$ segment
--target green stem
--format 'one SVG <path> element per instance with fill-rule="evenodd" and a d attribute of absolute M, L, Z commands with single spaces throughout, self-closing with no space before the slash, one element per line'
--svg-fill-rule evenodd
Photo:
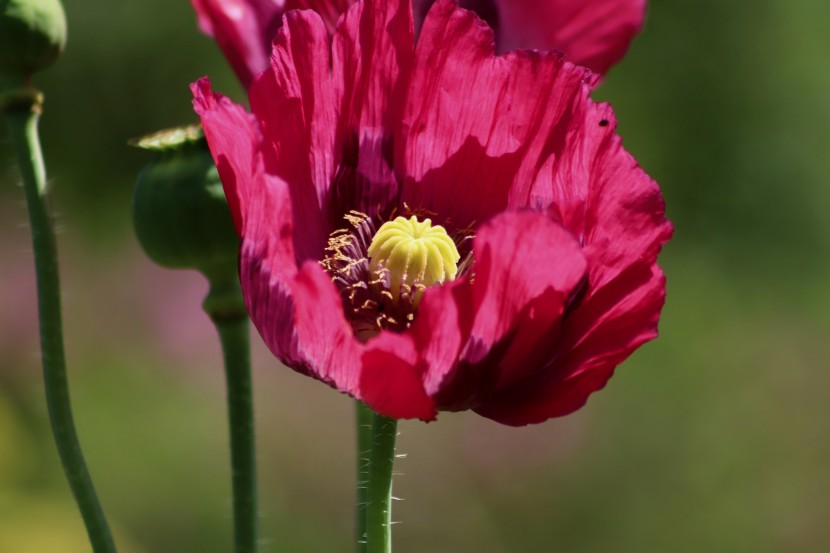
<path fill-rule="evenodd" d="M 35 261 L 42 358 L 47 406 L 51 427 L 65 474 L 86 526 L 90 542 L 95 553 L 114 553 L 116 549 L 106 520 L 85 462 L 73 421 L 64 352 L 57 248 L 48 202 L 45 171 L 38 135 L 39 103 L 35 102 L 28 105 L 6 105 L 5 111 L 22 176 L 30 221 Z"/>
<path fill-rule="evenodd" d="M 391 497 L 393 469 L 395 454 L 395 442 L 397 434 L 397 421 L 377 414 L 373 414 L 371 433 L 371 445 L 367 499 L 367 553 L 391 553 Z"/>
<path fill-rule="evenodd" d="M 212 285 L 210 293 L 205 302 L 205 308 L 216 326 L 222 346 L 225 366 L 230 437 L 234 523 L 234 553 L 256 553 L 258 534 L 254 412 L 253 408 L 248 315 L 245 311 L 238 283 L 230 286 L 220 287 Z"/>
<path fill-rule="evenodd" d="M 358 553 L 367 553 L 367 508 L 368 498 L 369 458 L 372 440 L 372 425 L 373 411 L 360 401 L 355 401 L 356 410 L 357 466 L 356 503 L 355 510 L 356 518 L 355 523 Z"/>

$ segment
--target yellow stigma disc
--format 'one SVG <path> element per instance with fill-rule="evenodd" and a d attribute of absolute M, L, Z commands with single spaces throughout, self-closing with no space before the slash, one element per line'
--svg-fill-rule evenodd
<path fill-rule="evenodd" d="M 373 274 L 379 274 L 384 271 L 388 271 L 389 275 L 390 292 L 395 300 L 399 298 L 402 287 L 416 299 L 412 288 L 420 289 L 455 278 L 457 273 L 457 264 L 460 258 L 456 245 L 441 225 L 433 226 L 429 218 L 420 223 L 414 215 L 409 218 L 399 217 L 382 225 L 375 235 L 369 247 L 370 269 Z"/>

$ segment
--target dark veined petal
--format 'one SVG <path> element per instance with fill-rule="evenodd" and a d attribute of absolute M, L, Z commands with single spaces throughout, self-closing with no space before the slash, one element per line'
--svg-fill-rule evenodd
<path fill-rule="evenodd" d="M 670 239 L 673 229 L 665 217 L 663 199 L 658 186 L 625 150 L 614 130 L 616 123 L 610 106 L 589 101 L 580 124 L 569 131 L 563 154 L 549 164 L 549 178 L 541 178 L 534 184 L 532 203 L 549 204 L 570 231 L 581 243 L 588 261 L 587 279 L 584 290 L 569 309 L 556 342 L 556 353 L 538 375 L 497 394 L 491 404 L 478 410 L 481 414 L 508 424 L 528 424 L 567 414 L 583 405 L 591 393 L 604 387 L 616 367 L 641 345 L 657 336 L 657 326 L 665 295 L 665 278 L 655 262 L 661 247 Z"/>
<path fill-rule="evenodd" d="M 268 66 L 271 42 L 279 26 L 283 10 L 282 3 L 271 0 L 190 0 L 197 15 L 200 30 L 215 39 L 242 83 L 247 88 L 252 81 L 254 76 Z"/>
<path fill-rule="evenodd" d="M 583 305 L 567 322 L 569 328 L 562 330 L 561 356 L 554 359 L 539 376 L 500 392 L 487 404 L 476 410 L 480 414 L 505 424 L 517 426 L 542 422 L 550 418 L 567 415 L 583 406 L 592 392 L 602 389 L 613 374 L 615 368 L 639 346 L 657 336 L 657 324 L 665 296 L 665 279 L 658 267 L 636 266 L 619 277 L 620 281 L 611 287 L 605 287 L 602 293 Z M 573 344 L 576 335 L 582 340 Z"/>
<path fill-rule="evenodd" d="M 397 147 L 398 166 L 404 183 L 403 200 L 412 205 L 421 205 L 452 220 L 461 228 L 473 222 L 482 222 L 500 211 L 527 206 L 530 188 L 543 164 L 564 140 L 570 113 L 582 98 L 589 94 L 595 76 L 586 70 L 564 62 L 558 55 L 519 51 L 500 57 L 494 56 L 492 32 L 474 13 L 458 8 L 453 1 L 440 0 L 431 8 L 418 40 L 415 65 Z"/>
<path fill-rule="evenodd" d="M 216 163 L 237 232 L 241 237 L 244 223 L 244 216 L 251 192 L 251 185 L 256 169 L 260 144 L 262 139 L 260 130 L 254 118 L 242 108 L 221 95 L 212 91 L 209 79 L 203 78 L 191 85 L 191 90 L 194 96 L 194 110 L 201 117 L 206 138 Z"/>
<path fill-rule="evenodd" d="M 268 170 L 286 180 L 292 188 L 292 201 L 297 212 L 306 214 L 314 226 L 307 229 L 309 247 L 300 252 L 304 259 L 319 258 L 329 232 L 343 225 L 342 215 L 352 209 L 367 212 L 397 196 L 398 185 L 384 150 L 392 137 L 393 114 L 401 111 L 413 50 L 412 23 L 407 0 L 391 2 L 367 2 L 356 5 L 344 16 L 332 42 L 320 17 L 311 12 L 291 12 L 286 15 L 286 25 L 276 40 L 271 68 L 260 76 L 250 90 L 252 110 L 263 127 L 267 143 L 265 158 Z"/>
<path fill-rule="evenodd" d="M 249 90 L 252 112 L 262 127 L 264 136 L 263 154 L 267 170 L 285 180 L 290 188 L 290 196 L 294 212 L 303 216 L 302 243 L 298 248 L 300 260 L 319 259 L 327 237 L 331 230 L 328 197 L 336 165 L 334 153 L 337 129 L 337 106 L 342 93 L 337 82 L 330 77 L 330 37 L 320 17 L 312 12 L 289 12 L 286 18 L 288 23 L 276 37 L 271 66 L 258 77 Z"/>
<path fill-rule="evenodd" d="M 294 240 L 302 234 L 303 218 L 295 219 L 288 184 L 265 170 L 260 149 L 262 144 L 256 123 L 241 107 L 210 91 L 208 82 L 202 79 L 193 86 L 195 108 L 199 114 L 228 196 L 236 199 L 241 222 L 240 281 L 249 314 L 268 347 L 281 361 L 295 369 L 324 381 L 342 391 L 359 397 L 358 389 L 361 347 L 354 338 L 352 328 L 344 318 L 341 297 L 316 261 L 298 265 Z"/>
<path fill-rule="evenodd" d="M 460 6 L 474 11 L 494 30 L 497 52 L 501 53 L 519 49 L 525 49 L 561 52 L 569 62 L 586 67 L 599 74 L 603 74 L 625 54 L 631 41 L 642 27 L 646 12 L 646 0 L 459 0 Z M 413 0 L 417 22 L 422 22 L 435 0 Z"/>
<path fill-rule="evenodd" d="M 646 0 L 492 0 L 498 11 L 498 42 L 500 51 L 504 51 L 525 48 L 562 51 L 570 62 L 590 68 L 602 75 L 625 54 L 633 37 L 640 31 L 645 17 Z"/>
<path fill-rule="evenodd" d="M 539 370 L 550 355 L 567 302 L 583 280 L 587 263 L 574 237 L 546 213 L 526 210 L 500 214 L 479 228 L 475 240 L 475 276 L 471 286 L 471 299 L 469 307 L 470 329 L 454 370 L 446 375 L 437 394 L 439 407 L 455 410 L 474 407 L 484 404 L 499 390 L 525 380 Z"/>
<path fill-rule="evenodd" d="M 347 11 L 350 6 L 356 0 L 285 0 L 285 11 L 300 9 L 309 9 L 319 13 L 330 32 L 333 32 L 340 16 Z"/>

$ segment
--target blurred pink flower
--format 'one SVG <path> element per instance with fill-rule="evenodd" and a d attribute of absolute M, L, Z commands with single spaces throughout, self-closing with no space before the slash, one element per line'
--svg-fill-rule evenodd
<path fill-rule="evenodd" d="M 555 55 L 522 50 L 496 57 L 491 32 L 481 20 L 449 0 L 438 0 L 428 15 L 415 46 L 413 16 L 408 0 L 365 0 L 351 8 L 331 36 L 322 18 L 311 12 L 291 12 L 276 40 L 271 66 L 256 79 L 249 90 L 252 113 L 211 91 L 207 78 L 192 85 L 196 105 L 241 237 L 240 278 L 248 310 L 265 343 L 283 363 L 357 398 L 388 417 L 434 419 L 438 410 L 471 410 L 505 424 L 522 425 L 564 415 L 582 406 L 591 393 L 603 387 L 618 364 L 655 335 L 666 288 L 655 258 L 671 234 L 659 189 L 622 147 L 611 108 L 588 99 L 597 76 Z M 426 265 L 411 286 L 395 283 L 395 270 L 377 270 L 370 246 L 382 226 L 400 214 L 442 225 L 461 262 L 441 286 L 421 279 L 436 266 L 412 254 Z"/>
<path fill-rule="evenodd" d="M 503 52 L 520 48 L 561 51 L 569 61 L 603 74 L 624 55 L 633 37 L 642 28 L 647 0 L 461 0 L 459 5 L 476 11 L 495 30 L 497 51 Z M 338 18 L 355 0 L 190 0 L 197 14 L 200 29 L 207 35 L 214 37 L 245 88 L 249 87 L 255 75 L 267 68 L 273 39 L 282 23 L 282 14 L 291 9 L 312 9 L 320 14 L 329 31 L 333 31 Z M 413 0 L 418 27 L 435 0 Z"/>

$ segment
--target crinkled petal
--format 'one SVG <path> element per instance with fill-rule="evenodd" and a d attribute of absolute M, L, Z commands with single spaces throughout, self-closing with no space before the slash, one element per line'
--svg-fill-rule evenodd
<path fill-rule="evenodd" d="M 203 77 L 191 85 L 191 90 L 194 96 L 194 109 L 201 118 L 204 131 L 211 151 L 216 163 L 237 232 L 241 237 L 245 211 L 242 207 L 247 207 L 251 185 L 256 169 L 259 146 L 262 139 L 256 120 L 245 109 L 219 94 L 212 91 L 209 79 Z"/>
<path fill-rule="evenodd" d="M 362 357 L 363 369 L 361 375 L 359 397 L 376 412 L 391 418 L 419 418 L 425 421 L 435 420 L 437 413 L 435 404 L 425 391 L 422 379 L 423 368 L 416 345 L 410 338 L 387 332 L 370 341 Z"/>
<path fill-rule="evenodd" d="M 389 0 L 385 1 L 365 1 L 349 10 L 334 35 L 333 46 L 333 76 L 345 83 L 341 124 L 345 128 L 363 129 L 368 128 L 391 130 L 400 115 L 408 81 L 407 77 L 413 58 L 414 34 L 410 0 Z"/>
<path fill-rule="evenodd" d="M 332 42 L 320 17 L 312 12 L 289 12 L 275 43 L 271 67 L 260 76 L 250 90 L 252 110 L 261 123 L 269 146 L 265 156 L 268 170 L 290 182 L 295 212 L 307 214 L 313 228 L 307 229 L 309 248 L 298 251 L 304 259 L 319 258 L 329 232 L 343 226 L 342 215 L 352 209 L 366 213 L 398 196 L 398 186 L 386 151 L 392 138 L 391 123 L 399 118 L 413 50 L 412 23 L 407 0 L 389 2 L 364 2 L 353 6 L 341 21 Z"/>
<path fill-rule="evenodd" d="M 293 242 L 290 234 L 294 229 L 290 215 L 290 205 L 285 194 L 279 195 L 275 186 L 265 187 L 259 199 L 261 207 L 246 225 L 240 261 L 240 281 L 251 318 L 269 348 L 284 363 L 298 371 L 318 379 L 343 392 L 360 399 L 360 383 L 362 345 L 355 339 L 352 327 L 344 317 L 341 297 L 328 276 L 316 261 L 308 261 L 298 269 L 294 260 L 287 258 L 286 251 Z"/>
<path fill-rule="evenodd" d="M 497 32 L 499 51 L 507 51 L 522 48 L 562 51 L 569 61 L 589 68 L 602 75 L 625 54 L 632 39 L 641 29 L 645 18 L 646 0 L 492 0 L 497 7 L 499 25 Z"/>
<path fill-rule="evenodd" d="M 297 347 L 297 337 L 294 328 L 294 303 L 291 291 L 292 283 L 298 271 L 292 238 L 294 225 L 288 188 L 284 181 L 265 172 L 260 153 L 261 134 L 255 121 L 242 107 L 211 91 L 209 80 L 202 79 L 191 86 L 194 96 L 194 108 L 201 118 L 207 140 L 218 169 L 238 232 L 242 238 L 240 254 L 240 279 L 244 297 L 252 319 L 272 351 L 286 364 L 298 367 L 302 362 Z"/>
<path fill-rule="evenodd" d="M 251 318 L 271 351 L 285 364 L 301 372 L 318 379 L 343 392 L 359 398 L 360 360 L 362 347 L 356 340 L 351 326 L 344 317 L 341 297 L 329 277 L 315 260 L 306 262 L 298 269 L 295 260 L 290 257 L 296 223 L 291 214 L 291 205 L 287 196 L 288 187 L 278 179 L 259 189 L 256 206 L 246 221 L 240 261 L 240 281 Z"/>
<path fill-rule="evenodd" d="M 550 202 L 567 228 L 580 240 L 590 261 L 586 294 L 573 308 L 567 324 L 568 335 L 574 337 L 562 344 L 566 350 L 596 329 L 581 323 L 580 310 L 592 303 L 594 296 L 608 297 L 607 286 L 615 291 L 610 296 L 616 299 L 603 303 L 606 311 L 639 295 L 653 280 L 650 275 L 657 272 L 656 260 L 663 244 L 670 239 L 673 229 L 665 217 L 664 201 L 657 184 L 638 165 L 635 160 L 622 146 L 621 139 L 615 132 L 616 121 L 610 106 L 588 101 L 581 126 L 570 131 L 565 149 L 569 155 L 559 157 L 551 166 L 550 181 L 540 179 L 534 186 L 533 196 L 536 203 Z M 657 320 L 662 305 L 660 301 L 650 303 L 654 312 L 643 320 Z M 636 279 L 625 276 L 633 273 L 650 277 Z M 584 317 L 586 321 L 597 321 L 597 317 Z M 653 333 L 652 327 L 642 331 Z"/>
<path fill-rule="evenodd" d="M 641 169 L 634 158 L 623 148 L 621 138 L 615 133 L 616 121 L 612 109 L 606 104 L 598 104 L 585 98 L 568 123 L 560 155 L 550 159 L 534 184 L 530 199 L 532 205 L 551 205 L 565 226 L 579 239 L 594 260 L 591 267 L 591 289 L 596 290 L 633 263 L 643 261 L 654 262 L 661 247 L 671 237 L 672 227 L 665 217 L 664 202 L 658 184 Z"/>
<path fill-rule="evenodd" d="M 563 62 L 559 56 L 520 51 L 500 57 L 494 56 L 492 31 L 477 17 L 448 0 L 438 0 L 429 12 L 416 47 L 416 60 L 396 153 L 404 187 L 403 200 L 409 204 L 422 206 L 452 220 L 460 226 L 483 221 L 501 211 L 527 205 L 530 188 L 545 160 L 555 154 L 565 139 L 566 124 L 576 99 L 587 96 L 595 77 L 586 70 Z"/>
<path fill-rule="evenodd" d="M 195 107 L 201 118 L 210 147 L 228 196 L 236 199 L 234 213 L 238 213 L 241 226 L 240 281 L 250 316 L 271 351 L 285 364 L 326 382 L 344 392 L 358 395 L 361 348 L 343 314 L 341 298 L 331 281 L 315 260 L 298 267 L 294 236 L 302 233 L 294 217 L 289 184 L 266 171 L 261 154 L 261 134 L 255 120 L 244 112 L 243 108 L 210 91 L 209 82 L 204 79 L 193 85 Z"/>
<path fill-rule="evenodd" d="M 296 324 L 295 310 L 301 308 L 295 302 L 294 283 L 298 276 L 298 269 L 293 247 L 294 220 L 291 211 L 287 184 L 275 177 L 266 174 L 262 171 L 260 177 L 252 182 L 251 202 L 247 207 L 240 254 L 240 282 L 249 315 L 269 349 L 285 364 L 310 375 L 313 371 L 302 354 Z"/>
<path fill-rule="evenodd" d="M 283 0 L 190 0 L 196 13 L 200 30 L 215 39 L 242 83 L 247 88 L 252 81 L 253 77 L 268 66 L 271 42 L 279 26 L 283 10 Z"/>
<path fill-rule="evenodd" d="M 414 33 L 410 0 L 363 1 L 348 11 L 334 34 L 332 49 L 332 78 L 343 84 L 343 93 L 337 135 L 343 140 L 335 146 L 341 157 L 337 160 L 350 175 L 336 182 L 335 202 L 341 212 L 354 209 L 371 214 L 378 205 L 387 204 L 398 196 L 398 183 L 392 168 L 392 144 L 396 124 L 400 119 L 406 95 L 413 58 Z"/>
<path fill-rule="evenodd" d="M 357 0 L 286 0 L 285 5 L 285 10 L 306 9 L 310 9 L 319 13 L 330 32 L 333 32 L 340 16 L 347 11 L 351 4 Z"/>
<path fill-rule="evenodd" d="M 546 213 L 526 210 L 501 214 L 478 229 L 475 240 L 475 273 L 471 294 L 472 322 L 468 337 L 460 352 L 459 363 L 445 378 L 438 393 L 438 401 L 441 408 L 454 410 L 474 407 L 486 402 L 498 390 L 525 379 L 541 366 L 540 359 L 545 357 L 556 337 L 560 319 L 568 300 L 583 280 L 586 269 L 586 261 L 576 240 Z"/>
<path fill-rule="evenodd" d="M 529 379 L 494 396 L 489 403 L 476 409 L 477 413 L 502 423 L 517 426 L 542 422 L 550 418 L 567 415 L 583 406 L 591 393 L 602 389 L 613 374 L 615 367 L 626 359 L 636 348 L 657 336 L 657 324 L 665 296 L 665 280 L 659 267 L 642 264 L 631 268 L 613 284 L 584 304 L 562 332 L 560 343 L 563 350 L 561 357 L 553 359 L 550 365 L 535 378 Z"/>
<path fill-rule="evenodd" d="M 475 11 L 493 29 L 498 53 L 519 49 L 526 49 L 562 52 L 567 60 L 602 74 L 623 57 L 632 39 L 642 28 L 646 10 L 646 0 L 459 0 L 461 7 Z M 422 21 L 435 0 L 414 0 L 417 23 Z"/>
<path fill-rule="evenodd" d="M 663 200 L 657 185 L 622 147 L 621 141 L 614 131 L 615 119 L 609 106 L 588 101 L 581 117 L 573 121 L 562 155 L 548 163 L 548 178 L 540 178 L 534 185 L 531 203 L 550 204 L 563 223 L 580 242 L 589 261 L 587 279 L 583 293 L 569 306 L 557 343 L 557 354 L 552 357 L 545 370 L 511 389 L 502 390 L 490 404 L 476 410 L 481 414 L 507 424 L 528 424 L 567 414 L 583 405 L 590 393 L 602 388 L 613 373 L 613 369 L 641 345 L 657 336 L 657 325 L 665 294 L 665 280 L 655 260 L 661 248 L 671 235 L 673 226 L 665 219 Z"/>
<path fill-rule="evenodd" d="M 402 333 L 384 332 L 367 344 L 367 351 L 363 358 L 364 370 L 361 377 L 360 394 L 364 401 L 379 413 L 396 418 L 419 418 L 426 421 L 432 420 L 438 415 L 434 398 L 447 374 L 455 367 L 460 350 L 469 333 L 473 313 L 471 287 L 465 278 L 428 289 L 425 293 L 419 306 L 417 316 L 408 330 Z"/>
<path fill-rule="evenodd" d="M 329 277 L 315 261 L 309 261 L 303 265 L 292 289 L 296 307 L 294 317 L 295 328 L 298 336 L 299 349 L 303 362 L 309 369 L 312 375 L 341 391 L 360 398 L 358 385 L 361 371 L 360 358 L 362 347 L 355 337 L 352 327 L 345 319 L 342 306 L 342 299 Z"/>
<path fill-rule="evenodd" d="M 270 67 L 259 76 L 249 90 L 252 111 L 262 127 L 264 135 L 264 156 L 267 170 L 289 183 L 294 213 L 303 214 L 302 244 L 298 244 L 298 254 L 301 260 L 319 259 L 331 228 L 329 208 L 329 193 L 336 165 L 335 146 L 339 102 L 342 95 L 340 83 L 330 76 L 330 38 L 320 17 L 312 12 L 294 12 L 286 14 L 286 24 L 277 35 Z"/>

